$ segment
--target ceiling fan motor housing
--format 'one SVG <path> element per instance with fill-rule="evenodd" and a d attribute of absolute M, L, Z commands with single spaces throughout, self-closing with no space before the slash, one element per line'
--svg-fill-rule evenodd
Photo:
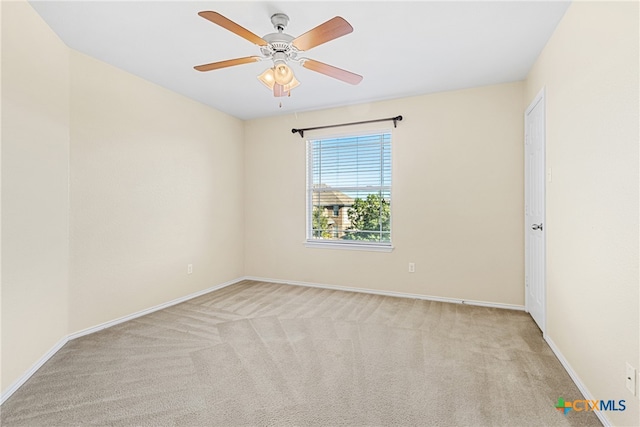
<path fill-rule="evenodd" d="M 276 59 L 276 54 L 280 59 L 289 60 L 294 60 L 298 51 L 292 46 L 293 37 L 287 34 L 278 32 L 280 33 L 273 33 L 265 35 L 263 39 L 267 42 L 266 46 L 261 47 L 261 51 L 264 56 L 268 58 Z"/>

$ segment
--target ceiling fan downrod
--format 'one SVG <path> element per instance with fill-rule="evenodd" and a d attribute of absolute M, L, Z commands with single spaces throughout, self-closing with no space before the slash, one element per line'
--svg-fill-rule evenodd
<path fill-rule="evenodd" d="M 285 29 L 288 24 L 289 20 L 289 18 L 286 14 L 282 13 L 277 13 L 271 16 L 271 21 L 274 27 L 278 32 L 282 33 Z"/>

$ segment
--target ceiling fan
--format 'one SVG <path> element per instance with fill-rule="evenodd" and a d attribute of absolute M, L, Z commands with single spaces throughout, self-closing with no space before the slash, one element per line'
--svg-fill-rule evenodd
<path fill-rule="evenodd" d="M 276 13 L 271 17 L 271 21 L 277 32 L 268 34 L 262 38 L 220 14 L 212 11 L 201 11 L 198 15 L 230 31 L 260 47 L 261 56 L 250 56 L 200 65 L 193 67 L 198 71 L 209 71 L 249 63 L 267 60 L 273 60 L 273 66 L 264 71 L 258 78 L 266 87 L 273 91 L 274 96 L 278 97 L 290 95 L 290 91 L 300 84 L 288 64 L 293 61 L 300 64 L 305 68 L 329 76 L 353 85 L 359 84 L 363 77 L 359 75 L 315 60 L 300 56 L 303 52 L 352 32 L 354 28 L 342 17 L 337 16 L 295 38 L 284 32 L 290 18 L 282 13 Z"/>

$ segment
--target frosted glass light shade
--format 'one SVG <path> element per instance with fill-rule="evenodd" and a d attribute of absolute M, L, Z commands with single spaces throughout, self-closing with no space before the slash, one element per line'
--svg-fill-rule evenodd
<path fill-rule="evenodd" d="M 284 86 L 288 84 L 293 80 L 294 76 L 293 72 L 290 67 L 289 67 L 283 62 L 276 62 L 274 69 L 274 76 L 276 83 Z"/>
<path fill-rule="evenodd" d="M 265 70 L 262 74 L 258 76 L 258 78 L 268 89 L 273 90 L 273 87 L 275 83 L 275 79 L 274 72 L 273 68 L 268 68 L 270 69 Z"/>
<path fill-rule="evenodd" d="M 263 84 L 270 90 L 273 92 L 274 86 L 277 82 L 275 76 L 275 72 L 274 68 L 270 68 L 266 70 L 261 74 L 257 77 L 260 81 Z M 288 95 L 288 92 L 298 86 L 300 83 L 295 77 L 292 72 L 292 77 L 289 83 L 282 85 L 282 92 L 284 95 Z"/>
<path fill-rule="evenodd" d="M 295 77 L 294 75 L 292 78 L 292 79 L 289 84 L 283 85 L 285 90 L 283 91 L 288 92 L 298 86 L 300 83 Z"/>

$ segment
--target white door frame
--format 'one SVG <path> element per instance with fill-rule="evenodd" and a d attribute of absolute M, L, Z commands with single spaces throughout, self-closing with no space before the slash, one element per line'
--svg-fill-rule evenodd
<path fill-rule="evenodd" d="M 542 275 L 541 297 L 541 313 L 532 316 L 540 328 L 543 334 L 546 334 L 546 232 L 547 228 L 546 215 L 546 121 L 545 89 L 544 86 L 533 100 L 525 111 L 524 115 L 525 131 L 525 162 L 527 161 L 527 155 L 526 140 L 528 131 L 527 126 L 528 116 L 534 108 L 540 104 L 542 108 L 542 158 L 539 166 L 542 179 L 541 186 L 537 189 L 541 194 L 543 207 L 540 220 L 542 224 L 542 229 L 535 232 L 542 232 L 542 260 L 539 273 Z M 531 231 L 532 224 L 527 216 L 527 211 L 525 207 L 524 230 L 525 234 L 525 310 L 531 314 L 532 302 L 529 293 L 530 281 L 529 272 L 532 267 L 530 263 L 528 239 L 528 235 Z M 529 179 L 527 173 L 527 165 L 525 164 L 525 206 L 527 202 L 527 183 Z M 536 306 L 534 311 L 540 311 Z"/>

